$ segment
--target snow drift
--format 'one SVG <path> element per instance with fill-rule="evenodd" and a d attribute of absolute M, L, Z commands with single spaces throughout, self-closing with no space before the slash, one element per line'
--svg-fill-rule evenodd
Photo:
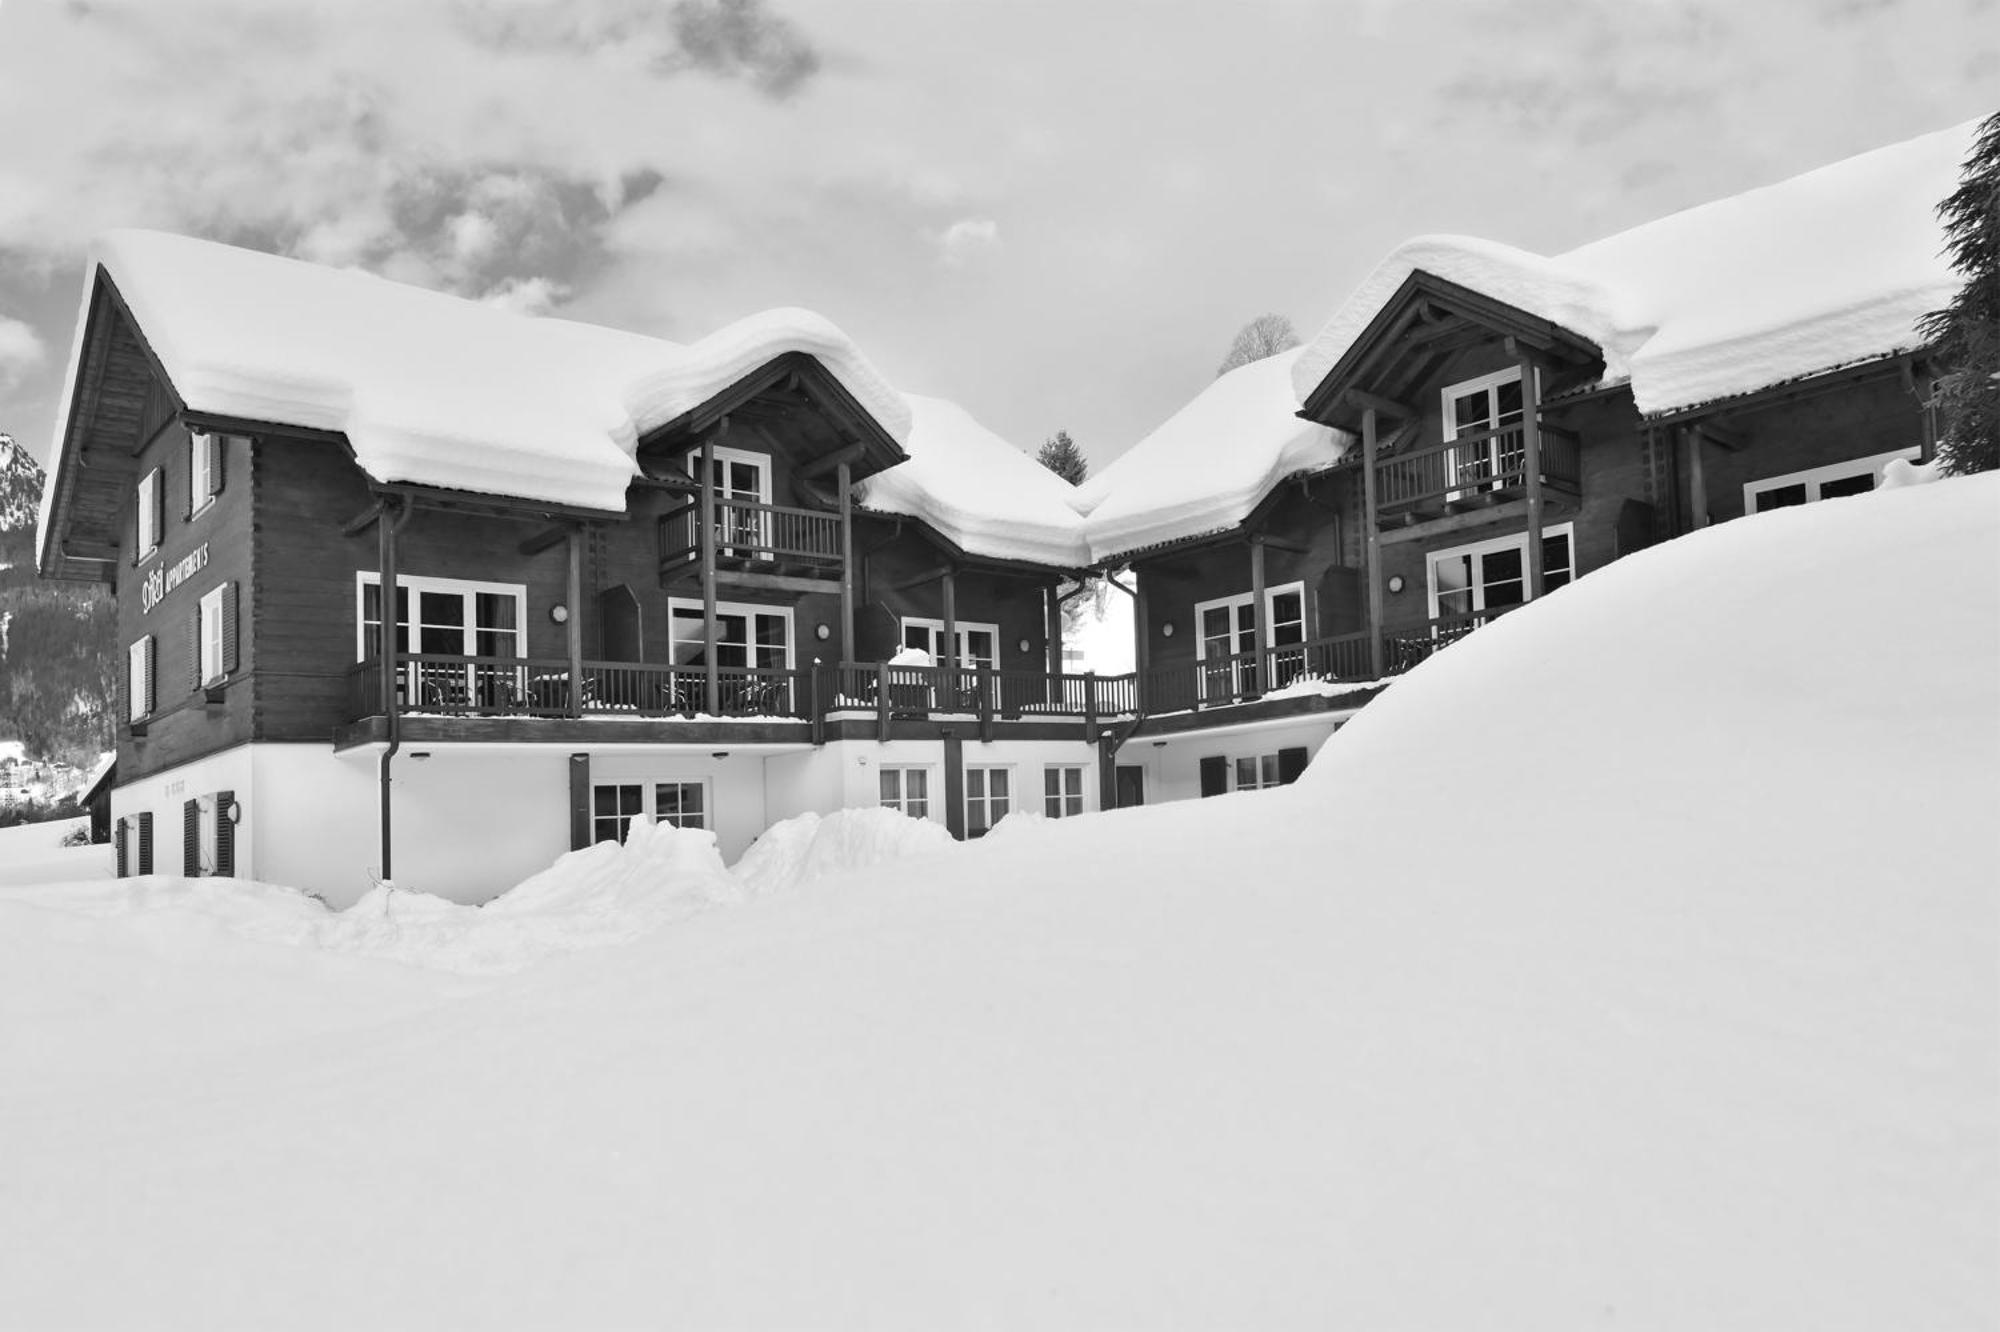
<path fill-rule="evenodd" d="M 495 979 L 386 967 L 378 959 L 170 930 L 159 912 L 106 920 L 66 910 L 54 890 L 0 897 L 0 1137 L 9 1147 L 0 1325 L 978 1327 L 1953 1329 L 1991 1326 L 2000 1189 L 1995 808 L 2000 759 L 2000 476 L 1887 490 L 1733 522 L 1619 561 L 1437 654 L 1345 727 L 1293 788 L 1053 822 L 702 911 L 634 939 Z"/>

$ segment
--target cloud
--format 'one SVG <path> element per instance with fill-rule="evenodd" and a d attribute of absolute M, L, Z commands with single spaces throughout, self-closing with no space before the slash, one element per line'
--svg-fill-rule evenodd
<path fill-rule="evenodd" d="M 937 240 L 941 261 L 949 267 L 963 267 L 979 254 L 997 247 L 1000 243 L 999 225 L 994 219 L 983 217 L 966 217 L 953 222 L 941 232 Z"/>
<path fill-rule="evenodd" d="M 771 12 L 761 0 L 679 0 L 671 5 L 645 0 L 458 0 L 452 8 L 458 25 L 472 39 L 500 50 L 562 51 L 593 56 L 668 77 L 690 69 L 747 80 L 770 97 L 783 98 L 794 94 L 821 68 L 820 54 L 794 24 Z"/>
<path fill-rule="evenodd" d="M 10 389 L 21 382 L 28 374 L 40 368 L 46 358 L 46 348 L 41 338 L 27 323 L 0 315 L 0 390 Z"/>

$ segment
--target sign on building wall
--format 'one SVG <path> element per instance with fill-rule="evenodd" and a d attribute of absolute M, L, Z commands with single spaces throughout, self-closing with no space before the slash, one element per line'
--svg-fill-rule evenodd
<path fill-rule="evenodd" d="M 140 594 L 142 613 L 148 613 L 170 593 L 204 568 L 208 562 L 209 545 L 205 542 L 173 564 L 157 567 L 141 577 Z"/>

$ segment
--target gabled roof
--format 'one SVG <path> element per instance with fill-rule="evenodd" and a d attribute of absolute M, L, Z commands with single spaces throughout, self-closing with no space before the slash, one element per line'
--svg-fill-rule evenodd
<path fill-rule="evenodd" d="M 1920 347 L 1917 319 L 1947 303 L 1961 282 L 1946 262 L 1936 205 L 1954 189 L 1977 124 L 1969 123 L 1851 158 L 1776 184 L 1690 209 L 1550 258 L 1482 239 L 1447 236 L 1418 237 L 1393 251 L 1335 313 L 1294 366 L 1294 385 L 1302 400 L 1313 395 L 1414 272 L 1431 274 L 1556 324 L 1603 350 L 1605 384 L 1629 381 L 1636 405 L 1647 416 L 1678 410 Z"/>
<path fill-rule="evenodd" d="M 1294 349 L 1226 373 L 1077 491 L 1094 559 L 1101 561 L 1151 546 L 1235 527 L 1284 477 L 1333 466 L 1350 438 L 1343 433 L 1299 418 L 1300 401 L 1294 389 L 1294 365 L 1303 349 Z"/>

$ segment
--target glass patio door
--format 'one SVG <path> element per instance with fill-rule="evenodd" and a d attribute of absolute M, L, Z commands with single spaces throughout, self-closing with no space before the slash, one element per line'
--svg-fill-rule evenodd
<path fill-rule="evenodd" d="M 1453 499 L 1503 487 L 1504 478 L 1522 473 L 1525 464 L 1523 386 L 1518 371 L 1505 371 L 1444 390 L 1447 436 L 1466 442 L 1451 452 L 1451 472 L 1461 488 L 1447 497 Z"/>

